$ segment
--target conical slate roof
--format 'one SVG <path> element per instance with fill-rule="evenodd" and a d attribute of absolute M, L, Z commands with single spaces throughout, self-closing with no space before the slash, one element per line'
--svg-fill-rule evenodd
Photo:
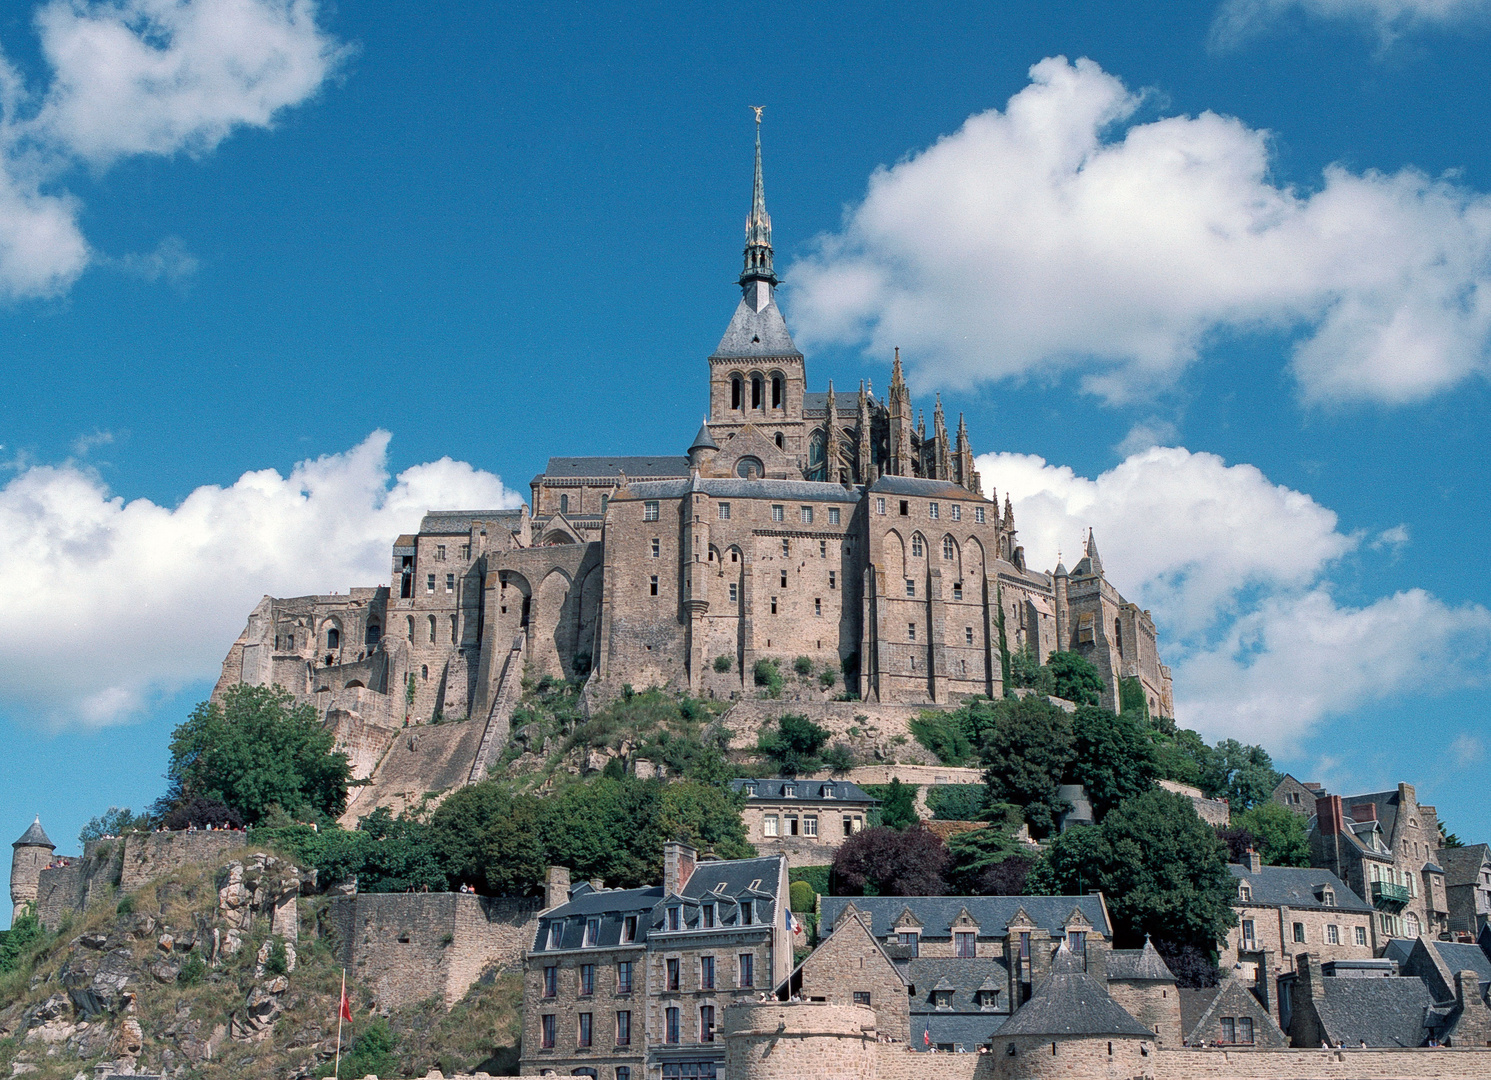
<path fill-rule="evenodd" d="M 13 842 L 13 848 L 18 848 L 24 846 L 42 846 L 53 850 L 56 846 L 51 842 L 40 825 L 39 814 L 28 829 L 17 841 Z"/>
<path fill-rule="evenodd" d="M 1107 973 L 1109 979 L 1121 979 L 1174 982 L 1174 976 L 1147 936 L 1144 947 L 1139 950 L 1111 950 L 1109 957 Z"/>
<path fill-rule="evenodd" d="M 689 449 L 691 451 L 698 449 L 718 449 L 718 445 L 713 439 L 708 427 L 707 420 L 702 425 Z"/>
<path fill-rule="evenodd" d="M 1123 1036 L 1153 1039 L 1152 1033 L 1112 1000 L 1104 986 L 1085 972 L 1072 971 L 1052 975 L 1043 985 L 997 1032 L 1001 1037 L 1010 1035 L 1053 1036 Z"/>

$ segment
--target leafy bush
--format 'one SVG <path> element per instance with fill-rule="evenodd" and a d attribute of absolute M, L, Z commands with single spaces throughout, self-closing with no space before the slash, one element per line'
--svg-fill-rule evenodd
<path fill-rule="evenodd" d="M 822 754 L 822 762 L 824 766 L 836 772 L 846 771 L 854 767 L 855 757 L 849 746 L 841 742 L 837 742 Z"/>
<path fill-rule="evenodd" d="M 399 1063 L 394 1053 L 396 1040 L 387 1020 L 380 1016 L 370 1020 L 356 1037 L 350 1053 L 343 1055 L 339 1071 L 349 1077 L 380 1076 L 390 1076 L 399 1072 Z M 317 1075 L 325 1077 L 333 1073 L 335 1062 L 329 1061 L 318 1068 Z"/>
<path fill-rule="evenodd" d="M 847 839 L 835 854 L 831 875 L 834 895 L 936 896 L 944 894 L 946 887 L 944 874 L 949 864 L 948 851 L 939 837 L 925 828 L 911 828 L 903 831 L 885 827 L 868 828 Z"/>
<path fill-rule="evenodd" d="M 797 657 L 794 661 L 793 668 L 797 675 L 803 677 L 807 677 L 812 674 L 813 666 L 813 662 L 811 658 L 805 655 Z"/>
<path fill-rule="evenodd" d="M 733 662 L 733 658 L 728 655 L 720 655 L 715 658 L 713 662 L 713 667 L 716 672 L 723 673 L 727 673 L 732 670 Z"/>
<path fill-rule="evenodd" d="M 1055 695 L 1078 704 L 1098 705 L 1106 686 L 1096 667 L 1079 654 L 1072 652 L 1056 652 L 1049 657 L 1045 666 L 1050 670 Z"/>
<path fill-rule="evenodd" d="M 819 675 L 818 679 L 820 684 L 825 690 L 833 688 L 837 682 L 837 673 L 831 668 L 825 668 Z"/>
<path fill-rule="evenodd" d="M 814 770 L 820 763 L 819 752 L 829 736 L 828 730 L 799 714 L 786 714 L 780 718 L 775 728 L 766 728 L 758 738 L 758 750 L 777 766 L 785 776 Z"/>
<path fill-rule="evenodd" d="M 779 697 L 783 688 L 783 682 L 777 662 L 772 659 L 762 659 L 756 661 L 753 670 L 753 678 L 755 685 L 764 689 L 768 697 L 773 698 Z"/>
<path fill-rule="evenodd" d="M 1127 716 L 1131 715 L 1140 723 L 1147 724 L 1150 719 L 1146 694 L 1140 681 L 1136 675 L 1120 678 L 1119 689 L 1119 714 Z"/>
<path fill-rule="evenodd" d="M 103 814 L 92 818 L 80 831 L 79 842 L 84 845 L 107 836 L 121 836 L 127 832 L 147 829 L 149 825 L 148 815 L 134 815 L 129 808 L 111 807 Z"/>
<path fill-rule="evenodd" d="M 179 983 L 188 986 L 193 986 L 201 983 L 206 976 L 207 968 L 205 961 L 198 955 L 194 953 L 186 959 L 177 977 Z"/>
<path fill-rule="evenodd" d="M 817 895 L 812 886 L 805 881 L 799 880 L 791 882 L 789 887 L 791 910 L 795 912 L 810 912 L 815 910 Z"/>
<path fill-rule="evenodd" d="M 118 901 L 116 908 L 116 914 L 123 915 L 133 914 L 135 910 L 135 898 L 133 894 L 127 894 Z"/>
<path fill-rule="evenodd" d="M 286 975 L 288 970 L 288 957 L 285 944 L 282 939 L 277 938 L 272 941 L 269 953 L 265 960 L 264 969 L 267 974 L 273 976 Z"/>
<path fill-rule="evenodd" d="M 988 803 L 987 786 L 980 784 L 939 784 L 928 787 L 926 795 L 926 802 L 935 820 L 960 821 L 977 821 Z"/>
<path fill-rule="evenodd" d="M 21 966 L 32 949 L 47 939 L 47 932 L 41 925 L 34 909 L 29 906 L 13 920 L 11 929 L 0 936 L 0 973 L 16 970 Z"/>
<path fill-rule="evenodd" d="M 830 867 L 825 865 L 793 868 L 789 869 L 789 882 L 801 881 L 807 883 L 818 895 L 827 894 L 830 890 Z"/>
<path fill-rule="evenodd" d="M 962 766 L 973 752 L 973 748 L 962 728 L 955 718 L 943 713 L 925 712 L 910 721 L 909 728 L 918 742 L 934 754 L 943 765 Z"/>
<path fill-rule="evenodd" d="M 875 812 L 880 825 L 895 829 L 905 829 L 917 824 L 919 820 L 914 807 L 919 785 L 901 783 L 898 778 L 893 778 L 887 785 L 866 785 L 864 790 L 881 801 Z"/>
<path fill-rule="evenodd" d="M 1310 867 L 1310 851 L 1304 817 L 1276 803 L 1267 800 L 1233 816 L 1232 827 L 1249 834 L 1265 864 L 1279 866 Z M 1234 856 L 1233 861 L 1242 861 Z"/>
<path fill-rule="evenodd" d="M 162 823 L 169 829 L 181 830 L 193 827 L 204 829 L 208 827 L 221 828 L 226 825 L 232 828 L 242 828 L 244 824 L 243 815 L 220 801 L 194 794 L 166 813 Z"/>

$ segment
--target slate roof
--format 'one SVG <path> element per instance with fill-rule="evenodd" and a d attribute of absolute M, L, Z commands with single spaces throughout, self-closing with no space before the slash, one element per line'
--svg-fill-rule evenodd
<path fill-rule="evenodd" d="M 1175 982 L 1174 976 L 1150 941 L 1146 939 L 1144 947 L 1137 950 L 1110 950 L 1106 976 L 1110 979 Z"/>
<path fill-rule="evenodd" d="M 418 532 L 422 535 L 469 535 L 473 521 L 495 521 L 515 528 L 521 520 L 522 508 L 510 509 L 448 511 L 433 511 L 425 513 Z"/>
<path fill-rule="evenodd" d="M 912 1014 L 910 1035 L 910 1048 L 916 1051 L 931 1049 L 925 1044 L 929 1038 L 932 1047 L 961 1044 L 967 1052 L 976 1052 L 977 1047 L 990 1041 L 1001 1029 L 1009 1017 L 1001 1012 L 932 1012 Z"/>
<path fill-rule="evenodd" d="M 1420 979 L 1401 977 L 1377 978 L 1355 978 L 1325 977 L 1319 980 L 1314 1005 L 1326 1034 L 1334 1045 L 1358 1046 L 1364 1040 L 1368 1047 L 1410 1047 L 1423 1045 L 1428 1037 L 1427 1021 L 1434 1003 L 1428 988 Z"/>
<path fill-rule="evenodd" d="M 1474 971 L 1480 984 L 1484 986 L 1491 982 L 1491 960 L 1478 944 L 1441 941 L 1426 938 L 1414 939 L 1392 938 L 1383 956 L 1397 962 L 1400 970 L 1407 970 L 1409 957 L 1416 941 L 1421 942 L 1425 948 L 1435 951 L 1452 977 L 1456 973 L 1463 970 Z"/>
<path fill-rule="evenodd" d="M 833 927 L 846 904 L 853 903 L 857 910 L 870 915 L 872 932 L 882 937 L 888 933 L 902 911 L 909 908 L 921 923 L 923 936 L 951 938 L 951 923 L 965 907 L 978 926 L 982 937 L 1001 937 L 1018 910 L 1023 909 L 1035 924 L 1054 934 L 1061 934 L 1073 909 L 1077 908 L 1099 933 L 1106 937 L 1111 935 L 1100 898 L 1095 895 L 1078 896 L 1044 896 L 852 897 L 824 896 L 820 898 L 821 926 Z"/>
<path fill-rule="evenodd" d="M 801 357 L 792 340 L 784 319 L 774 300 L 758 313 L 742 298 L 735 311 L 727 328 L 712 357 L 729 358 L 777 357 Z"/>
<path fill-rule="evenodd" d="M 780 880 L 780 856 L 738 860 L 714 860 L 699 862 L 679 895 L 683 901 L 682 923 L 685 930 L 703 930 L 703 905 L 715 905 L 715 929 L 725 930 L 772 925 L 783 906 L 777 892 Z M 652 933 L 656 935 L 664 933 L 667 906 L 678 906 L 667 896 L 660 896 L 652 913 Z M 752 921 L 748 925 L 741 922 L 741 904 L 744 900 L 752 903 Z"/>
<path fill-rule="evenodd" d="M 718 445 L 714 440 L 709 430 L 707 420 L 701 424 L 701 426 L 689 448 L 691 452 L 696 449 L 713 449 L 718 450 Z"/>
<path fill-rule="evenodd" d="M 13 848 L 24 846 L 43 846 L 54 849 L 55 845 L 51 842 L 40 825 L 38 814 L 31 825 L 19 839 L 12 844 Z"/>
<path fill-rule="evenodd" d="M 946 480 L 890 475 L 877 479 L 869 488 L 872 493 L 881 494 L 972 499 L 985 501 L 981 495 L 950 481 Z"/>
<path fill-rule="evenodd" d="M 805 392 L 803 396 L 803 411 L 805 415 L 826 415 L 828 396 L 826 392 Z M 857 391 L 852 394 L 836 394 L 836 416 L 858 418 L 858 396 Z"/>
<path fill-rule="evenodd" d="M 627 490 L 633 499 L 663 499 L 682 498 L 691 491 L 699 491 L 716 498 L 854 504 L 862 497 L 857 489 L 844 487 L 837 483 L 780 479 L 725 477 L 711 478 L 699 477 L 694 479 L 654 480 L 629 483 Z"/>
<path fill-rule="evenodd" d="M 1251 903 L 1271 906 L 1286 905 L 1297 909 L 1338 910 L 1356 913 L 1370 914 L 1375 910 L 1332 873 L 1325 869 L 1265 866 L 1256 872 L 1241 864 L 1229 864 L 1228 869 L 1239 882 L 1245 881 L 1251 886 L 1252 896 Z M 1335 896 L 1335 905 L 1325 905 L 1316 894 L 1323 887 L 1333 889 Z"/>
<path fill-rule="evenodd" d="M 1099 981 L 1086 973 L 1073 971 L 1053 974 L 999 1030 L 1000 1036 L 1019 1035 L 1042 1036 L 1126 1036 L 1153 1039 L 1154 1034 L 1113 1001 Z"/>
<path fill-rule="evenodd" d="M 1440 860 L 1445 869 L 1446 885 L 1450 886 L 1474 884 L 1478 881 L 1482 866 L 1485 862 L 1491 862 L 1491 847 L 1483 843 L 1456 849 L 1445 848 L 1440 850 Z"/>
<path fill-rule="evenodd" d="M 1395 789 L 1391 791 L 1342 797 L 1342 810 L 1349 823 L 1352 819 L 1352 807 L 1371 803 L 1376 808 L 1377 820 L 1386 834 L 1391 836 L 1394 831 L 1399 800 L 1399 792 Z"/>
<path fill-rule="evenodd" d="M 687 477 L 689 473 L 688 456 L 604 456 L 600 457 L 550 457 L 541 478 L 603 478 L 620 477 L 623 473 L 628 477 Z"/>
<path fill-rule="evenodd" d="M 614 947 L 619 944 L 625 916 L 637 916 L 636 943 L 645 942 L 653 908 L 663 897 L 663 889 L 659 886 L 637 889 L 592 891 L 584 882 L 572 892 L 569 902 L 557 906 L 540 917 L 534 944 L 535 951 L 550 951 L 549 927 L 557 922 L 561 927 L 561 935 L 552 949 L 574 949 L 582 947 L 586 919 L 597 915 L 601 920 L 596 947 Z"/>
<path fill-rule="evenodd" d="M 755 785 L 755 794 L 747 798 L 783 800 L 783 786 L 790 783 L 794 785 L 795 791 L 793 798 L 812 801 L 831 800 L 835 802 L 874 804 L 880 802 L 855 784 L 847 781 L 828 781 L 796 780 L 784 778 L 764 778 L 760 779 L 737 779 L 730 782 L 732 790 L 741 791 L 748 784 Z"/>
<path fill-rule="evenodd" d="M 1003 959 L 991 957 L 965 958 L 937 957 L 911 959 L 897 965 L 908 982 L 915 990 L 908 1000 L 912 1017 L 923 1015 L 946 1015 L 949 1010 L 936 1008 L 933 997 L 934 989 L 952 990 L 951 1011 L 996 1018 L 999 1023 L 1008 1011 L 1008 969 Z M 978 990 L 991 980 L 999 990 L 996 997 L 997 1009 L 982 1009 L 978 1003 Z M 919 1022 L 913 1018 L 912 1031 L 918 1031 Z"/>

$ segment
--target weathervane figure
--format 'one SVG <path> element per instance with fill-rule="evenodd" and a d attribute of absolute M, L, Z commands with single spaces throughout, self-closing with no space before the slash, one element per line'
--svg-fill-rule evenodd
<path fill-rule="evenodd" d="M 756 123 L 759 125 L 761 123 L 764 106 L 750 106 L 748 107 L 754 110 Z"/>

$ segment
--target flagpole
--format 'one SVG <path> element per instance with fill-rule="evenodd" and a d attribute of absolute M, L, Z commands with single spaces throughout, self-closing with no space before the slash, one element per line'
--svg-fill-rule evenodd
<path fill-rule="evenodd" d="M 334 1080 L 339 1080 L 339 1067 L 341 1046 L 343 1015 L 346 1001 L 345 986 L 345 966 L 342 970 L 341 992 L 338 1005 L 338 1024 L 336 1054 L 336 1061 L 334 1069 Z"/>

